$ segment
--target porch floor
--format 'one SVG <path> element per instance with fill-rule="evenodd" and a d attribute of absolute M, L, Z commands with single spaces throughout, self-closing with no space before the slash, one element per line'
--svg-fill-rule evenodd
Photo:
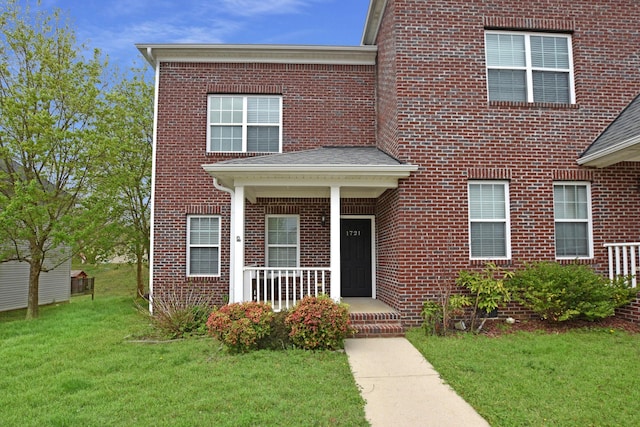
<path fill-rule="evenodd" d="M 395 313 L 396 311 L 391 307 L 381 301 L 367 297 L 345 297 L 341 299 L 341 303 L 342 302 L 349 305 L 349 313 Z"/>

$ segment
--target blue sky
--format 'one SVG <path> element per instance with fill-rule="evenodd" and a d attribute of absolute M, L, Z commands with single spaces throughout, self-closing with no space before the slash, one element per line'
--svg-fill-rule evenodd
<path fill-rule="evenodd" d="M 123 69 L 130 68 L 136 60 L 139 66 L 143 61 L 135 48 L 134 43 L 197 43 L 274 44 L 359 45 L 370 0 L 42 0 L 41 7 L 46 9 L 59 8 L 69 17 L 79 42 L 85 42 L 92 48 L 99 48 Z M 19 0 L 24 4 L 36 8 L 36 0 Z"/>

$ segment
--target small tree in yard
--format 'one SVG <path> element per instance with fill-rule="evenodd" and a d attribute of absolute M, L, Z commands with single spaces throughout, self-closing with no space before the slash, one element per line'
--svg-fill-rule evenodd
<path fill-rule="evenodd" d="M 38 317 L 38 293 L 40 273 L 54 268 L 72 255 L 68 249 L 76 241 L 89 241 L 93 232 L 104 225 L 110 207 L 90 197 L 95 187 L 92 183 L 91 167 L 106 160 L 103 139 L 96 130 L 103 104 L 101 85 L 104 66 L 97 50 L 89 60 L 80 56 L 81 48 L 76 46 L 74 33 L 60 21 L 58 14 L 48 16 L 23 10 L 13 0 L 6 3 L 0 16 L 0 243 L 0 261 L 16 260 L 28 263 L 30 267 L 27 318 Z"/>
<path fill-rule="evenodd" d="M 98 126 L 100 132 L 110 140 L 108 146 L 110 163 L 103 165 L 101 172 L 101 194 L 109 198 L 117 214 L 112 223 L 114 229 L 109 234 L 105 247 L 111 254 L 128 256 L 136 262 L 137 282 L 137 294 L 141 297 L 144 293 L 143 270 L 144 261 L 149 259 L 150 243 L 150 208 L 153 118 L 153 87 L 145 78 L 143 70 L 132 70 L 134 75 L 131 79 L 122 79 L 106 96 L 109 107 L 105 118 Z"/>

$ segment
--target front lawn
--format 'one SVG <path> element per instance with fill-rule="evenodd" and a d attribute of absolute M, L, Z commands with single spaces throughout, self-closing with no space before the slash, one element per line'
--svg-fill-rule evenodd
<path fill-rule="evenodd" d="M 450 337 L 427 337 L 421 329 L 409 331 L 407 338 L 416 346 L 447 382 L 493 426 L 626 426 L 637 425 L 640 412 L 640 376 L 638 369 L 640 358 L 640 335 L 617 330 L 600 328 L 576 330 L 564 333 L 522 332 L 493 338 L 468 334 Z"/>
<path fill-rule="evenodd" d="M 162 343 L 143 343 L 134 341 L 148 333 L 148 321 L 136 311 L 130 297 L 97 297 L 93 302 L 89 296 L 71 298 L 71 303 L 42 307 L 40 319 L 26 321 L 10 316 L 0 317 L 0 425 L 5 426 L 96 426 L 101 425 L 144 426 L 201 426 L 342 425 L 367 425 L 364 416 L 364 404 L 350 371 L 345 353 L 296 351 L 278 352 L 261 351 L 242 355 L 228 355 L 214 339 L 198 338 Z"/>

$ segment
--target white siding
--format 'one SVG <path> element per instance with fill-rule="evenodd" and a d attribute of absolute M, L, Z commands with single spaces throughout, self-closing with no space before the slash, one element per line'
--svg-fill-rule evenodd
<path fill-rule="evenodd" d="M 7 262 L 5 263 L 0 263 L 0 311 L 4 311 L 16 309 L 26 308 L 28 301 L 29 264 L 22 262 Z M 41 273 L 39 283 L 39 301 L 40 305 L 70 300 L 70 277 L 71 261 L 69 260 L 50 272 L 45 273 Z"/>

